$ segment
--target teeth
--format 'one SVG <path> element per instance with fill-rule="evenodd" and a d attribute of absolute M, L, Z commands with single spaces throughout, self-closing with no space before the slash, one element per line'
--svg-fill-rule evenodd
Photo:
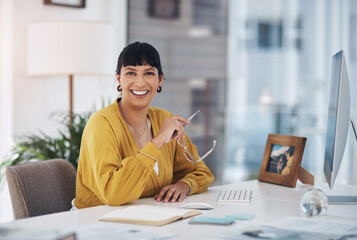
<path fill-rule="evenodd" d="M 148 93 L 148 91 L 136 91 L 132 90 L 131 92 L 136 95 L 144 95 Z"/>

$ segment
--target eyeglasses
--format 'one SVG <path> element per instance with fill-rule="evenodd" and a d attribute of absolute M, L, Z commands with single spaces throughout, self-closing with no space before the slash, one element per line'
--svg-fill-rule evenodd
<path fill-rule="evenodd" d="M 188 161 L 194 164 L 196 164 L 198 163 L 208 156 L 214 149 L 216 145 L 216 140 L 213 140 L 213 147 L 205 154 L 197 160 L 194 159 L 192 154 L 188 151 L 186 144 L 183 138 L 179 140 L 178 139 L 178 144 L 184 148 L 184 152 L 183 150 L 184 155 Z M 187 119 L 189 121 L 199 112 L 201 111 L 199 110 L 197 111 Z M 184 127 L 186 124 L 182 123 Z"/>

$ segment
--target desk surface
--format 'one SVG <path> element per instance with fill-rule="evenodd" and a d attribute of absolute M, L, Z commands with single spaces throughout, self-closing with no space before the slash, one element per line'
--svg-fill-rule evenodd
<path fill-rule="evenodd" d="M 188 224 L 189 219 L 184 219 L 161 227 L 138 225 L 134 225 L 115 223 L 123 227 L 127 227 L 132 229 L 156 231 L 171 233 L 176 233 L 179 235 L 175 239 L 200 239 L 208 237 L 217 232 L 230 229 L 234 229 L 263 224 L 267 222 L 289 216 L 303 216 L 300 206 L 300 200 L 303 193 L 313 186 L 298 184 L 296 188 L 291 188 L 272 184 L 264 183 L 253 180 L 239 183 L 208 188 L 210 189 L 206 193 L 190 196 L 181 203 L 157 203 L 152 198 L 140 199 L 131 204 L 137 205 L 141 204 L 156 205 L 168 207 L 178 207 L 184 203 L 197 201 L 210 203 L 214 206 L 214 210 L 202 210 L 203 216 L 223 217 L 230 213 L 252 213 L 256 215 L 254 219 L 247 221 L 237 221 L 233 224 L 229 226 L 205 225 L 194 225 Z M 120 207 L 104 206 L 94 207 L 75 211 L 71 211 L 18 220 L 0 225 L 5 226 L 19 227 L 35 229 L 67 229 L 97 222 L 100 217 L 109 212 L 129 205 L 125 205 Z M 251 203 L 216 203 L 220 190 L 232 188 L 251 188 L 253 192 Z M 340 218 L 349 219 L 357 222 L 357 205 L 330 205 L 325 216 L 321 219 L 329 219 Z M 326 184 L 316 185 L 328 194 L 341 195 L 357 195 L 357 185 L 336 185 L 333 191 L 329 191 Z"/>

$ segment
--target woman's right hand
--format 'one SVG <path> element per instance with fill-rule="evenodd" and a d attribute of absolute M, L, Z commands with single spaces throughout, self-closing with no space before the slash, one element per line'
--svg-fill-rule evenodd
<path fill-rule="evenodd" d="M 158 133 L 152 140 L 152 141 L 160 150 L 163 145 L 172 141 L 173 140 L 178 140 L 183 138 L 184 136 L 184 125 L 190 124 L 191 123 L 184 118 L 179 116 L 175 116 L 165 120 L 160 128 Z"/>

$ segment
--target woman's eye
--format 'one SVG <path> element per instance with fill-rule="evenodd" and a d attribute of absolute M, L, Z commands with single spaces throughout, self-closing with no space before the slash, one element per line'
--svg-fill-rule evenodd
<path fill-rule="evenodd" d="M 147 72 L 146 75 L 156 75 L 152 72 Z"/>
<path fill-rule="evenodd" d="M 133 72 L 127 72 L 126 75 L 133 76 L 136 74 Z"/>

